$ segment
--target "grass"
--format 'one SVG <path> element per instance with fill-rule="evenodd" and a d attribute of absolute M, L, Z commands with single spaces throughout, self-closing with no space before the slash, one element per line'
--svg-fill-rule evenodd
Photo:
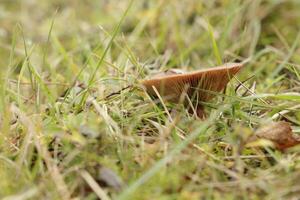
<path fill-rule="evenodd" d="M 259 127 L 272 121 L 286 120 L 290 122 L 296 135 L 300 132 L 300 46 L 299 41 L 300 5 L 298 1 L 259 1 L 215 1 L 181 0 L 167 1 L 115 1 L 71 0 L 39 1 L 3 0 L 0 5 L 0 188 L 0 199 L 215 199 L 297 199 L 300 194 L 300 147 L 296 146 L 282 153 L 262 143 L 259 148 L 245 147 L 245 141 Z M 192 70 L 213 66 L 226 62 L 242 62 L 246 63 L 244 69 L 229 84 L 224 94 L 220 94 L 206 105 L 207 120 L 200 120 L 189 114 L 183 106 L 152 99 L 140 88 L 139 80 L 161 71 L 172 68 Z M 242 81 L 243 86 L 236 89 Z"/>

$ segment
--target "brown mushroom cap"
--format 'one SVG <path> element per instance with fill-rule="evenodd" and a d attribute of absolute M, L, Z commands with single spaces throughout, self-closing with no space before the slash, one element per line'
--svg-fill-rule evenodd
<path fill-rule="evenodd" d="M 241 69 L 242 65 L 241 63 L 226 63 L 224 65 L 208 69 L 198 70 L 193 72 L 178 74 L 174 73 L 169 75 L 161 75 L 157 77 L 153 77 L 152 79 L 144 80 L 141 82 L 144 86 L 146 90 L 150 95 L 157 96 L 157 95 L 153 87 L 155 87 L 160 95 L 166 100 L 173 102 L 178 102 L 182 93 L 185 92 L 191 99 L 193 98 L 197 99 L 197 102 L 204 102 L 209 100 L 215 96 L 212 92 L 221 92 L 225 88 L 227 84 L 234 75 Z"/>

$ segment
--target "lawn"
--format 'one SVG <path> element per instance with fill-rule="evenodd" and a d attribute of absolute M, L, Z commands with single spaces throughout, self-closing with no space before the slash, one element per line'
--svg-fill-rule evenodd
<path fill-rule="evenodd" d="M 259 128 L 269 126 L 272 122 L 287 121 L 291 127 L 294 135 L 300 134 L 300 2 L 296 0 L 98 0 L 0 0 L 0 199 L 8 200 L 43 199 L 161 199 L 298 199 L 300 195 L 300 145 L 278 150 L 272 141 L 259 139 L 249 145 L 248 141 Z M 207 117 L 201 119 L 190 113 L 183 104 L 153 98 L 144 90 L 141 81 L 161 72 L 175 68 L 187 71 L 211 68 L 229 62 L 242 62 L 244 67 L 234 76 L 223 92 L 218 92 L 212 100 L 203 103 Z"/>

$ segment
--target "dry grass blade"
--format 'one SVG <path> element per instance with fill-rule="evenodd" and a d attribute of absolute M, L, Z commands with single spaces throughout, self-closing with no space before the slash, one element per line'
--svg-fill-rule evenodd
<path fill-rule="evenodd" d="M 34 187 L 35 188 L 32 188 L 26 191 L 19 194 L 17 194 L 9 196 L 3 198 L 2 200 L 25 200 L 33 198 L 38 192 L 38 189 Z"/>
<path fill-rule="evenodd" d="M 82 177 L 89 185 L 93 190 L 98 197 L 103 200 L 110 200 L 109 196 L 106 193 L 97 183 L 94 179 L 87 171 L 84 170 L 80 172 L 80 173 Z"/>

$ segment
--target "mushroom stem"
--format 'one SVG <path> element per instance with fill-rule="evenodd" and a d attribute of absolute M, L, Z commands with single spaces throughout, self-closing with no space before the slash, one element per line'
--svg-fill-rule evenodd
<path fill-rule="evenodd" d="M 198 106 L 196 111 L 197 115 L 197 117 L 199 117 L 201 119 L 205 119 L 206 118 L 206 114 L 203 107 L 201 105 L 200 107 Z"/>
<path fill-rule="evenodd" d="M 206 118 L 206 114 L 204 110 L 204 107 L 201 105 L 196 105 L 198 106 L 194 108 L 196 109 L 189 108 L 188 112 L 191 114 L 196 114 L 197 117 L 201 119 L 205 119 Z"/>

